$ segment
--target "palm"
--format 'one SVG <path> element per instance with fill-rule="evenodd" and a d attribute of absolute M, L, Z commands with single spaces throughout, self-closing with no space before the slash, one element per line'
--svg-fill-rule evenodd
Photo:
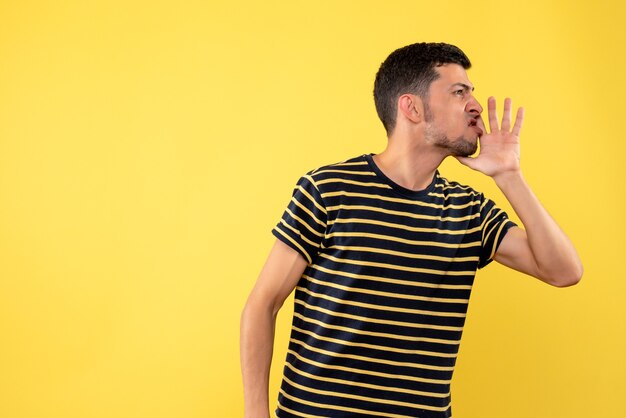
<path fill-rule="evenodd" d="M 499 174 L 512 171 L 518 171 L 520 168 L 520 139 L 519 134 L 522 126 L 524 111 L 522 107 L 518 109 L 514 126 L 511 129 L 511 100 L 507 98 L 504 103 L 504 113 L 501 125 L 498 124 L 495 99 L 491 96 L 488 101 L 488 105 L 490 132 L 481 136 L 480 141 L 480 150 L 479 155 L 473 158 L 465 157 L 458 157 L 458 160 L 465 165 L 473 169 L 492 177 Z M 481 118 L 477 124 L 485 133 L 487 131 Z"/>

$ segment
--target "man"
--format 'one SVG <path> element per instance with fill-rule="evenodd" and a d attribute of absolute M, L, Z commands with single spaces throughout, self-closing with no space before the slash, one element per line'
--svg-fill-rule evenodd
<path fill-rule="evenodd" d="M 472 95 L 473 87 L 466 74 L 471 62 L 460 49 L 452 45 L 419 43 L 396 50 L 383 62 L 375 78 L 374 95 L 376 108 L 389 137 L 386 149 L 378 155 L 366 154 L 308 172 L 298 182 L 289 205 L 273 232 L 277 239 L 243 310 L 241 328 L 241 351 L 246 417 L 269 417 L 268 382 L 276 314 L 288 295 L 296 288 L 293 325 L 276 414 L 280 417 L 412 417 L 427 418 L 452 417 L 450 385 L 475 272 L 494 260 L 560 288 L 578 283 L 582 275 L 582 264 L 572 244 L 531 191 L 521 174 L 519 137 L 524 113 L 520 107 L 512 124 L 510 99 L 505 99 L 503 116 L 499 124 L 494 97 L 488 100 L 489 134 L 481 118 L 482 107 Z M 472 188 L 444 179 L 436 169 L 447 156 L 454 156 L 463 164 L 494 179 L 526 228 L 517 227 L 494 202 Z M 472 159 L 480 141 L 480 153 Z"/>

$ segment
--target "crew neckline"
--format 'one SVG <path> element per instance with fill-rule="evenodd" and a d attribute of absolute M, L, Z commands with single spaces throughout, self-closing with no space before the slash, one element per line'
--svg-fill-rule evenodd
<path fill-rule="evenodd" d="M 368 164 L 378 177 L 388 185 L 396 192 L 404 196 L 412 198 L 421 197 L 426 195 L 434 189 L 439 177 L 439 171 L 436 170 L 431 183 L 425 188 L 421 190 L 412 190 L 398 184 L 383 173 L 373 160 L 374 153 L 367 154 L 363 154 L 363 156 L 366 160 Z"/>

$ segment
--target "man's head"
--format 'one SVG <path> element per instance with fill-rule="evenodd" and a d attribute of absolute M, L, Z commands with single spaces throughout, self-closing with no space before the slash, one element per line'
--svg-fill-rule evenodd
<path fill-rule="evenodd" d="M 460 49 L 455 46 L 443 43 L 417 43 L 400 48 L 391 53 L 381 65 L 375 79 L 374 90 L 374 98 L 377 112 L 389 136 L 396 126 L 397 106 L 398 98 L 405 93 L 410 93 L 420 97 L 424 105 L 424 111 L 426 119 L 430 118 L 428 103 L 429 89 L 432 82 L 439 78 L 439 74 L 436 68 L 445 64 L 458 64 L 464 69 L 469 69 L 471 64 L 468 58 Z"/>

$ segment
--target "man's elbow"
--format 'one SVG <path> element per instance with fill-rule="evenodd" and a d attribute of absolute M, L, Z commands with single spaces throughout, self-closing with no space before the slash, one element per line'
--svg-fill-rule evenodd
<path fill-rule="evenodd" d="M 282 304 L 277 301 L 261 295 L 253 291 L 249 297 L 241 312 L 241 322 L 254 322 L 262 317 L 273 318 L 275 319 L 282 305 Z"/>
<path fill-rule="evenodd" d="M 547 283 L 553 286 L 558 287 L 569 287 L 578 284 L 582 278 L 584 271 L 583 267 L 581 263 L 577 263 L 577 264 L 570 267 L 571 268 L 561 270 L 548 274 L 542 274 L 540 278 Z"/>

